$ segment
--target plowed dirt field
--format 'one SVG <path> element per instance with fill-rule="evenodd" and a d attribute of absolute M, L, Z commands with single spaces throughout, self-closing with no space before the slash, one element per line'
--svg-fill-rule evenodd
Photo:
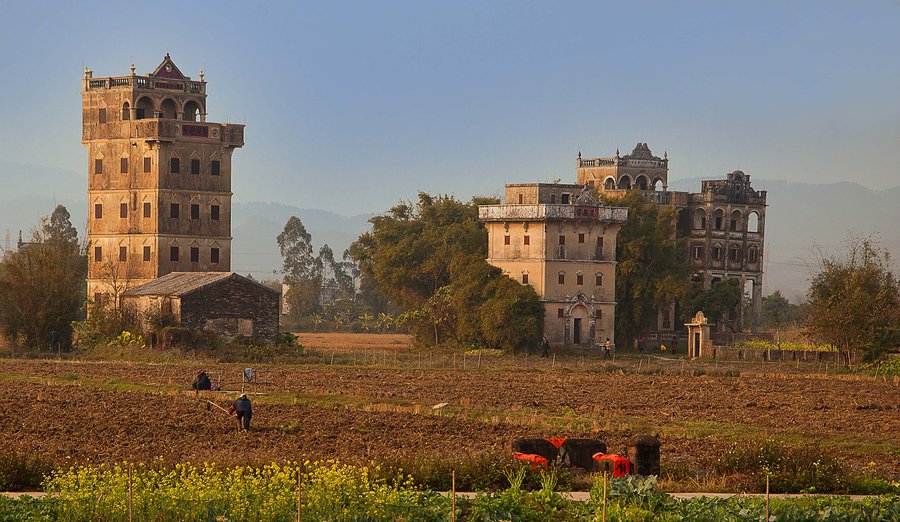
<path fill-rule="evenodd" d="M 659 435 L 663 444 L 663 467 L 672 462 L 695 464 L 713 458 L 735 440 L 773 436 L 803 444 L 819 443 L 840 452 L 839 459 L 848 463 L 878 460 L 880 469 L 897 477 L 900 468 L 900 389 L 894 383 L 800 375 L 780 377 L 721 377 L 589 371 L 565 366 L 524 371 L 508 369 L 430 370 L 323 366 L 259 366 L 270 385 L 253 388 L 265 393 L 254 398 L 253 432 L 237 433 L 235 420 L 204 404 L 207 397 L 226 407 L 235 394 L 211 393 L 199 399 L 187 390 L 195 367 L 114 362 L 3 360 L 0 376 L 0 436 L 7 445 L 62 463 L 156 459 L 210 461 L 231 464 L 258 463 L 281 460 L 336 458 L 349 462 L 388 461 L 406 458 L 460 459 L 490 451 L 506 451 L 512 438 L 526 436 L 596 436 L 605 439 L 612 450 L 622 451 L 629 435 L 648 431 Z M 227 375 L 239 375 L 242 365 L 219 364 L 206 368 Z M 449 403 L 445 408 L 431 409 L 437 403 Z"/>

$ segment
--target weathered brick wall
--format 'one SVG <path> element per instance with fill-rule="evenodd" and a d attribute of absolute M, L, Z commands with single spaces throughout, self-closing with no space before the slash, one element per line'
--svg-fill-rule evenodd
<path fill-rule="evenodd" d="M 206 328 L 207 319 L 236 318 L 249 319 L 253 321 L 253 337 L 261 341 L 275 342 L 279 333 L 279 307 L 280 293 L 273 292 L 254 283 L 230 278 L 183 296 L 181 301 L 181 325 L 193 328 Z"/>

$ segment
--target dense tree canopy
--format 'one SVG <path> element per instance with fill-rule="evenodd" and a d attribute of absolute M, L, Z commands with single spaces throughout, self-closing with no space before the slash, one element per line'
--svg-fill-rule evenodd
<path fill-rule="evenodd" d="M 616 323 L 617 344 L 628 345 L 641 329 L 654 326 L 658 313 L 680 299 L 688 289 L 690 268 L 684 258 L 684 245 L 675 236 L 677 214 L 674 207 L 661 206 L 645 199 L 640 192 L 632 191 L 621 197 L 602 196 L 605 204 L 615 207 L 625 207 L 629 209 L 628 220 L 619 233 L 617 239 L 617 255 L 616 296 L 617 300 Z"/>
<path fill-rule="evenodd" d="M 830 343 L 847 352 L 862 351 L 877 353 L 899 343 L 898 334 L 900 327 L 900 283 L 891 270 L 891 256 L 874 241 L 868 238 L 851 238 L 848 242 L 848 249 L 846 257 L 820 255 L 819 267 L 812 277 L 808 294 L 809 308 L 805 326 L 810 334 L 821 341 Z"/>
<path fill-rule="evenodd" d="M 14 340 L 20 339 L 31 348 L 50 347 L 51 332 L 57 331 L 61 345 L 69 344 L 72 322 L 80 318 L 84 301 L 87 261 L 78 242 L 77 232 L 71 223 L 69 213 L 64 206 L 58 205 L 50 216 L 42 218 L 41 225 L 32 231 L 31 241 L 15 251 L 6 251 L 0 263 L 0 326 L 7 337 Z"/>
<path fill-rule="evenodd" d="M 420 194 L 417 204 L 400 203 L 383 215 L 371 218 L 372 230 L 360 236 L 351 248 L 352 257 L 357 260 L 364 278 L 369 278 L 377 288 L 403 311 L 399 319 L 421 342 L 434 343 L 453 342 L 462 344 L 510 349 L 521 349 L 537 346 L 542 329 L 542 307 L 532 287 L 517 283 L 486 263 L 487 232 L 478 220 L 478 204 L 496 203 L 496 200 L 475 198 L 468 204 L 451 197 Z"/>
<path fill-rule="evenodd" d="M 681 298 L 682 320 L 687 320 L 698 311 L 703 311 L 705 317 L 713 322 L 725 322 L 725 326 L 734 328 L 732 324 L 726 320 L 729 311 L 736 310 L 741 301 L 743 295 L 739 280 L 732 278 L 721 281 L 713 282 L 708 289 L 704 289 L 702 282 L 693 282 Z"/>

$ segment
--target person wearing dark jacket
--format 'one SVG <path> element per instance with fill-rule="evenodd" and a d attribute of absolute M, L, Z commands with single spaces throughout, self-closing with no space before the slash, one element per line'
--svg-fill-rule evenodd
<path fill-rule="evenodd" d="M 242 393 L 234 402 L 232 407 L 237 416 L 239 430 L 249 431 L 252 414 L 252 406 L 250 401 L 245 393 Z"/>
<path fill-rule="evenodd" d="M 201 370 L 195 374 L 195 380 L 192 384 L 192 389 L 194 389 L 197 395 L 202 390 L 211 390 L 211 382 L 209 377 L 205 371 Z"/>

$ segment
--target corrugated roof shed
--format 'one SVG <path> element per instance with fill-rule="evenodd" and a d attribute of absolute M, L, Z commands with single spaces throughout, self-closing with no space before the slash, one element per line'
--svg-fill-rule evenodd
<path fill-rule="evenodd" d="M 232 272 L 173 272 L 140 286 L 128 290 L 122 295 L 129 296 L 151 296 L 155 295 L 178 296 L 184 295 L 211 284 L 233 277 L 260 286 L 276 293 L 277 292 L 250 279 Z"/>

